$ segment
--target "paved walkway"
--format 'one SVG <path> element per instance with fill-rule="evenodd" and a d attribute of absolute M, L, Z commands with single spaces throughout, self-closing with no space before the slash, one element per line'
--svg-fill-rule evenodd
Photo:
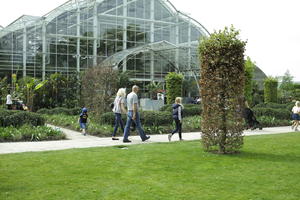
<path fill-rule="evenodd" d="M 84 136 L 78 132 L 62 128 L 60 128 L 67 136 L 68 140 L 55 141 L 33 142 L 24 142 L 4 143 L 0 143 L 0 154 L 16 153 L 27 152 L 50 151 L 57 150 L 71 149 L 76 148 L 103 147 L 112 146 L 129 145 L 145 143 L 151 143 L 168 142 L 167 135 L 151 135 L 151 138 L 146 142 L 141 142 L 140 136 L 131 136 L 130 139 L 133 143 L 123 143 L 121 137 L 119 141 L 114 141 L 110 138 L 101 138 L 93 136 Z M 249 131 L 245 131 L 243 135 L 247 136 L 255 135 L 276 134 L 292 132 L 291 127 L 277 127 L 273 128 L 266 128 L 262 130 Z M 193 133 L 183 133 L 183 140 L 199 140 L 201 137 L 199 132 L 195 132 Z M 173 141 L 178 141 L 178 134 L 176 134 L 172 137 Z"/>

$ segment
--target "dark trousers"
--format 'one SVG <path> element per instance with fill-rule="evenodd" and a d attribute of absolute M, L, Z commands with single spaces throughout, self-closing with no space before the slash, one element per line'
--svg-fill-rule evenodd
<path fill-rule="evenodd" d="M 7 109 L 10 110 L 12 110 L 12 104 L 5 104 L 7 105 Z"/>
<path fill-rule="evenodd" d="M 121 115 L 120 113 L 115 113 L 115 122 L 114 131 L 112 136 L 115 137 L 116 135 L 116 133 L 120 124 L 122 131 L 123 133 L 124 131 L 124 126 Z"/>
<path fill-rule="evenodd" d="M 182 139 L 182 123 L 180 122 L 181 121 L 176 119 L 174 120 L 176 125 L 176 129 L 172 131 L 172 135 L 174 135 L 177 131 L 179 135 L 179 139 Z"/>

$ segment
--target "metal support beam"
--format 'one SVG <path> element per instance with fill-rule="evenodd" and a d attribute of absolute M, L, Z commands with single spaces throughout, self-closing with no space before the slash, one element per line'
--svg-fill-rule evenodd
<path fill-rule="evenodd" d="M 46 70 L 46 25 L 45 21 L 43 21 L 42 28 L 42 80 L 45 80 Z"/>
<path fill-rule="evenodd" d="M 93 45 L 93 66 L 96 66 L 97 64 L 97 45 L 98 29 L 98 19 L 97 10 L 97 6 L 96 2 L 94 6 L 93 21 L 93 38 L 94 36 Z"/>
<path fill-rule="evenodd" d="M 80 9 L 78 6 L 77 11 L 77 37 L 76 52 L 76 68 L 79 75 L 80 72 Z"/>
<path fill-rule="evenodd" d="M 123 6 L 124 4 L 123 11 L 123 18 L 124 16 L 123 23 L 123 50 L 126 50 L 127 48 L 127 17 L 126 19 L 127 15 L 127 4 L 128 6 L 127 0 L 123 0 Z M 123 67 L 122 71 L 125 72 L 127 69 L 127 59 L 124 59 L 123 62 Z"/>
<path fill-rule="evenodd" d="M 26 52 L 27 48 L 27 34 L 26 27 L 24 27 L 23 30 L 23 53 L 22 51 L 23 57 L 23 77 L 27 76 L 26 75 L 26 72 L 27 58 Z"/>
<path fill-rule="evenodd" d="M 150 0 L 150 17 L 151 21 L 150 28 L 150 43 L 153 43 L 155 38 L 154 37 L 154 30 L 155 32 L 154 27 L 155 29 L 154 24 L 154 18 L 155 20 L 154 12 L 155 14 L 154 8 L 155 8 L 154 4 L 154 0 Z M 155 75 L 154 66 L 154 54 L 151 50 L 150 54 L 151 58 L 150 63 L 150 75 L 152 82 L 154 79 L 154 73 Z"/>

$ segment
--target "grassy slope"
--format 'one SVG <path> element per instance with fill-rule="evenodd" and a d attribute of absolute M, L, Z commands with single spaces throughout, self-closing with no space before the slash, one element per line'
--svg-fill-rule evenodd
<path fill-rule="evenodd" d="M 114 147 L 69 150 L 65 151 L 0 155 L 0 199 L 107 199 L 115 200 L 132 199 L 146 200 L 153 199 L 183 199 L 192 200 L 196 199 L 227 200 L 231 199 L 279 200 L 300 199 L 300 134 L 296 133 L 289 134 L 246 137 L 242 153 L 237 155 L 217 155 L 203 152 L 199 141 L 163 144 L 154 144 L 130 146 L 126 149 L 121 149 Z"/>

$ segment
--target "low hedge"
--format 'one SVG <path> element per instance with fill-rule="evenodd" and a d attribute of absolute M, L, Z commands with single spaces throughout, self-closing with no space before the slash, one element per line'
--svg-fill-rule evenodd
<path fill-rule="evenodd" d="M 265 116 L 261 116 L 257 118 L 257 119 L 263 127 L 272 127 L 287 126 L 291 125 L 291 124 L 290 120 L 279 119 L 273 118 L 275 117 Z"/>
<path fill-rule="evenodd" d="M 197 104 L 187 104 L 183 105 L 184 107 L 183 112 L 183 116 L 185 117 L 201 115 L 202 110 L 201 109 L 201 105 Z M 172 105 L 168 104 L 169 105 L 164 105 L 160 110 L 160 111 L 164 111 L 167 112 L 172 113 Z"/>
<path fill-rule="evenodd" d="M 168 112 L 160 111 L 141 111 L 140 114 L 141 121 L 142 125 L 147 126 L 159 126 L 172 124 L 172 114 Z M 115 117 L 113 112 L 109 112 L 102 114 L 100 117 L 100 122 L 104 124 L 106 124 L 113 125 L 115 121 Z M 122 115 L 122 118 L 125 123 L 126 123 L 127 118 L 126 115 Z"/>
<path fill-rule="evenodd" d="M 264 108 L 279 109 L 285 109 L 289 111 L 291 111 L 291 110 L 294 105 L 294 103 L 281 104 L 277 103 L 260 103 L 262 104 L 258 104 L 253 107 L 256 108 Z"/>
<path fill-rule="evenodd" d="M 49 127 L 43 126 L 38 126 L 36 127 L 28 125 L 23 125 L 25 126 L 18 127 L 18 128 L 10 126 L 11 127 L 0 127 L 0 142 L 8 142 L 29 141 L 36 141 L 55 140 L 66 139 L 66 135 L 62 132 L 58 130 L 55 130 Z"/>
<path fill-rule="evenodd" d="M 79 115 L 81 113 L 81 109 L 80 107 L 72 108 L 57 107 L 57 108 L 50 109 L 44 108 L 37 111 L 37 113 L 41 114 L 54 115 L 60 114 L 71 115 Z"/>
<path fill-rule="evenodd" d="M 0 126 L 5 127 L 11 126 L 15 127 L 19 127 L 24 125 L 26 124 L 34 126 L 42 126 L 45 124 L 45 120 L 43 116 L 39 114 L 30 112 L 20 111 L 16 111 L 0 110 Z"/>
<path fill-rule="evenodd" d="M 285 109 L 281 109 L 267 108 L 254 108 L 253 110 L 255 114 L 256 117 L 266 116 L 271 117 L 273 117 L 280 120 L 287 120 L 291 118 L 291 112 L 289 110 Z"/>

